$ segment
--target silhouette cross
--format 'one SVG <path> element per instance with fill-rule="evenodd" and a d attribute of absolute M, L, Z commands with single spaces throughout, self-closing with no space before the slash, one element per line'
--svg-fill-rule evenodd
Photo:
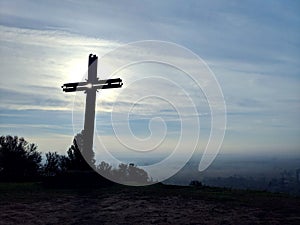
<path fill-rule="evenodd" d="M 96 55 L 90 54 L 88 64 L 88 78 L 85 82 L 69 83 L 63 84 L 62 88 L 64 92 L 68 92 L 85 91 L 86 95 L 85 117 L 84 122 L 84 129 L 82 133 L 83 135 L 83 149 L 80 150 L 84 152 L 85 158 L 90 160 L 90 164 L 93 160 L 94 155 L 93 148 L 94 127 L 95 115 L 96 91 L 100 89 L 121 88 L 123 84 L 120 78 L 104 80 L 99 80 L 97 76 L 97 68 L 98 58 Z"/>

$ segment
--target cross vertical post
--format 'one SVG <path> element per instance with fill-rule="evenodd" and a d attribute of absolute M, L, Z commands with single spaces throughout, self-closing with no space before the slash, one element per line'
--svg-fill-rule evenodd
<path fill-rule="evenodd" d="M 97 89 L 92 88 L 92 84 L 96 83 L 98 80 L 97 75 L 97 71 L 98 57 L 95 55 L 90 54 L 89 56 L 88 65 L 88 80 L 87 78 L 88 87 L 86 90 L 86 103 L 85 110 L 84 129 L 82 133 L 83 135 L 83 150 L 86 155 L 86 158 L 92 161 L 94 157 L 93 146 L 94 131 L 95 113 L 96 99 L 96 95 Z"/>

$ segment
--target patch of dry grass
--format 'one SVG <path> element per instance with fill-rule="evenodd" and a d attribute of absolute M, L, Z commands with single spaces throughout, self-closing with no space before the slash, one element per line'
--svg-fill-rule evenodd
<path fill-rule="evenodd" d="M 157 185 L 146 187 L 134 187 L 116 186 L 94 189 L 47 189 L 38 184 L 26 183 L 28 184 L 0 184 L 0 224 L 106 224 L 227 224 L 300 224 L 299 198 L 263 192 L 235 191 L 218 188 L 198 188 L 175 186 Z"/>

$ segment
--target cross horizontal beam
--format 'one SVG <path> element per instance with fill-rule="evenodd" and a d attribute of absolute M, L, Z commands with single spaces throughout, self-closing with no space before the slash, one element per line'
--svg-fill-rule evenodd
<path fill-rule="evenodd" d="M 92 83 L 90 82 L 85 82 L 67 83 L 62 85 L 64 86 L 61 86 L 64 92 L 68 92 L 83 91 L 94 89 L 102 89 L 117 88 L 121 88 L 123 84 L 121 79 L 119 78 L 114 78 L 116 79 L 100 80 Z"/>

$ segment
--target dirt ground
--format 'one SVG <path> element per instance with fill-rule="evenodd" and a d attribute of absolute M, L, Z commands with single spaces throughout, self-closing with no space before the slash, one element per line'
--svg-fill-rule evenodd
<path fill-rule="evenodd" d="M 279 224 L 300 224 L 299 203 L 299 199 L 266 194 L 243 194 L 232 192 L 229 193 L 221 191 L 215 192 L 203 190 L 192 190 L 185 188 L 170 189 L 166 188 L 139 189 L 137 188 L 108 188 L 97 190 L 83 190 L 77 191 L 71 190 L 53 191 L 49 190 L 45 191 L 38 189 L 28 189 L 19 191 L 19 189 L 6 191 L 0 190 L 2 193 L 0 197 L 0 224 L 6 225 L 13 224 L 91 224 L 117 224 L 121 225 L 130 224 L 214 224 L 222 225 L 237 224 L 270 224 L 274 225 Z"/>

